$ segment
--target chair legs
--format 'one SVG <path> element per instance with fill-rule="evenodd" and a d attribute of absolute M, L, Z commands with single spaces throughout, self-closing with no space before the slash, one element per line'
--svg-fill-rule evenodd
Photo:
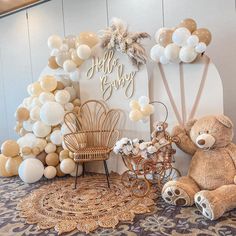
<path fill-rule="evenodd" d="M 107 180 L 108 188 L 110 188 L 109 177 L 109 173 L 107 165 L 106 160 L 102 161 L 104 162 L 104 166 Z"/>
<path fill-rule="evenodd" d="M 78 172 L 79 162 L 76 162 L 76 176 L 75 180 L 74 189 L 76 189 L 77 185 Z"/>
<path fill-rule="evenodd" d="M 86 176 L 85 175 L 85 163 L 83 161 L 82 167 L 83 165 L 82 177 Z"/>

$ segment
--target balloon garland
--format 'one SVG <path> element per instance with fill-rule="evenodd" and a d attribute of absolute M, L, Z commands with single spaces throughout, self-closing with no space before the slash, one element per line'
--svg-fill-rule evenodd
<path fill-rule="evenodd" d="M 162 64 L 175 63 L 181 63 L 179 62 L 189 63 L 193 62 L 197 57 L 200 54 L 204 53 L 208 45 L 210 44 L 212 36 L 209 30 L 205 28 L 197 28 L 196 22 L 192 19 L 184 19 L 177 27 L 173 29 L 167 28 L 161 28 L 157 31 L 155 35 L 155 39 L 157 44 L 151 48 L 150 52 L 150 56 L 153 61 L 158 62 Z"/>
<path fill-rule="evenodd" d="M 45 75 L 40 77 L 38 81 L 28 85 L 27 90 L 29 97 L 25 98 L 16 110 L 15 115 L 17 122 L 15 130 L 21 137 L 16 141 L 12 140 L 8 140 L 3 143 L 1 147 L 0 164 L 0 176 L 8 176 L 19 175 L 22 180 L 27 183 L 34 183 L 44 176 L 49 179 L 67 174 L 75 176 L 75 163 L 73 159 L 73 154 L 68 151 L 63 143 L 63 135 L 71 132 L 64 123 L 64 115 L 68 112 L 72 111 L 78 113 L 80 108 L 80 101 L 77 97 L 76 89 L 72 82 L 78 80 L 78 68 L 83 62 L 91 56 L 93 48 L 98 42 L 98 37 L 93 32 L 83 32 L 76 36 L 69 36 L 64 39 L 54 34 L 48 38 L 48 46 L 51 51 L 47 66 L 55 71 L 54 75 Z M 79 174 L 83 173 L 81 165 L 79 169 Z"/>

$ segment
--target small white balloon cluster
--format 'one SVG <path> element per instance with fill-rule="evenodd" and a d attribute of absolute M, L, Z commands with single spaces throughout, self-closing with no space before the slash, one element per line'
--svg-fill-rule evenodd
<path fill-rule="evenodd" d="M 149 104 L 150 101 L 148 97 L 144 96 L 142 96 L 137 100 L 131 100 L 129 104 L 129 105 L 131 109 L 130 114 L 129 112 L 129 117 L 131 121 L 138 122 L 136 121 L 141 121 L 144 123 L 146 123 L 148 121 L 149 117 L 154 111 L 154 106 L 151 104 Z"/>
<path fill-rule="evenodd" d="M 82 32 L 77 36 L 72 35 L 68 36 L 64 39 L 57 35 L 53 35 L 48 38 L 48 46 L 51 51 L 50 55 L 48 62 L 48 66 L 53 69 L 63 68 L 65 72 L 69 73 L 71 80 L 77 81 L 79 76 L 78 71 L 79 66 L 86 60 L 91 56 L 93 48 L 98 42 L 99 40 L 96 34 L 92 32 Z"/>
<path fill-rule="evenodd" d="M 150 52 L 150 56 L 153 61 L 158 62 L 162 64 L 175 63 L 181 63 L 179 62 L 189 63 L 193 62 L 197 57 L 200 54 L 204 53 L 211 40 L 211 34 L 208 29 L 202 28 L 197 29 L 197 23 L 192 19 L 184 19 L 175 29 L 167 28 L 161 28 L 156 32 L 155 36 L 155 40 L 157 44 L 151 48 Z"/>

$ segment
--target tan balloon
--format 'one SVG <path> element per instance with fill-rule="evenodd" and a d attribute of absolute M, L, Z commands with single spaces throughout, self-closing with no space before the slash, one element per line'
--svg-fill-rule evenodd
<path fill-rule="evenodd" d="M 71 58 L 75 64 L 79 67 L 84 61 L 78 57 L 77 52 L 76 51 L 72 51 L 71 56 Z"/>
<path fill-rule="evenodd" d="M 51 69 L 55 69 L 59 68 L 59 66 L 56 61 L 55 56 L 50 56 L 52 57 L 49 57 L 48 61 L 48 65 Z"/>
<path fill-rule="evenodd" d="M 35 147 L 33 148 L 32 149 L 32 154 L 36 156 L 40 153 L 40 148 L 39 147 Z"/>
<path fill-rule="evenodd" d="M 18 122 L 17 122 L 16 126 L 14 128 L 15 132 L 18 133 L 19 133 L 21 128 L 22 128 L 22 123 Z"/>
<path fill-rule="evenodd" d="M 20 151 L 20 150 L 19 146 L 16 141 L 12 140 L 7 140 L 2 144 L 1 149 L 2 154 L 8 157 L 13 157 L 18 155 Z"/>
<path fill-rule="evenodd" d="M 12 174 L 7 172 L 5 168 L 6 163 L 9 158 L 10 157 L 7 157 L 2 154 L 0 154 L 0 176 L 4 177 L 8 177 L 12 176 Z"/>
<path fill-rule="evenodd" d="M 36 158 L 40 160 L 43 164 L 44 165 L 46 165 L 46 159 L 45 161 L 47 154 L 45 151 L 43 151 L 37 155 Z"/>
<path fill-rule="evenodd" d="M 32 150 L 30 147 L 26 146 L 20 149 L 22 150 L 20 151 L 22 155 L 26 156 L 31 154 Z"/>
<path fill-rule="evenodd" d="M 184 27 L 188 29 L 191 33 L 195 31 L 197 29 L 197 25 L 195 21 L 193 19 L 189 18 L 182 20 L 180 24 L 179 23 L 179 27 Z"/>
<path fill-rule="evenodd" d="M 198 29 L 192 33 L 192 35 L 196 35 L 199 39 L 199 42 L 203 42 L 207 45 L 209 45 L 211 41 L 212 37 L 210 31 L 208 29 L 204 28 L 200 28 Z"/>
<path fill-rule="evenodd" d="M 59 155 L 62 150 L 63 152 L 63 149 L 60 145 L 58 148 L 57 146 L 56 153 Z"/>
<path fill-rule="evenodd" d="M 81 32 L 78 37 L 77 40 L 78 45 L 77 46 L 82 44 L 86 44 L 87 45 L 91 48 L 96 45 L 99 41 L 99 40 L 96 34 L 92 32 Z"/>
<path fill-rule="evenodd" d="M 169 44 L 172 43 L 172 38 L 173 30 L 171 29 L 163 29 L 159 34 L 158 39 L 157 39 L 159 44 L 164 47 L 165 47 Z"/>
<path fill-rule="evenodd" d="M 30 116 L 30 114 L 27 108 L 23 107 L 21 107 L 17 109 L 15 113 L 16 120 L 20 122 L 22 122 L 28 120 Z"/>
<path fill-rule="evenodd" d="M 17 157 L 12 157 L 8 158 L 7 162 L 6 160 L 5 168 L 8 173 L 12 175 L 18 175 L 18 169 L 22 161 L 22 157 L 20 156 L 15 156 Z"/>
<path fill-rule="evenodd" d="M 64 84 L 62 82 L 58 81 L 57 80 L 57 85 L 56 90 L 61 90 L 65 88 Z"/>
<path fill-rule="evenodd" d="M 56 166 L 57 174 L 55 174 L 59 177 L 65 176 L 65 174 L 61 171 L 60 166 L 60 164 Z"/>
<path fill-rule="evenodd" d="M 57 153 L 49 153 L 46 157 L 45 161 L 46 159 L 46 164 L 50 166 L 57 166 L 59 163 L 59 157 Z"/>

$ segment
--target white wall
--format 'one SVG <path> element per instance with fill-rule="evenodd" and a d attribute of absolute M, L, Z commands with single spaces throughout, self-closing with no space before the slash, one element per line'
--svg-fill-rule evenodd
<path fill-rule="evenodd" d="M 16 108 L 26 96 L 26 88 L 29 83 L 38 79 L 38 75 L 47 63 L 48 53 L 46 42 L 49 35 L 54 33 L 60 35 L 77 34 L 81 31 L 98 31 L 106 27 L 110 18 L 114 16 L 119 17 L 127 21 L 131 30 L 145 31 L 151 34 L 152 40 L 145 40 L 145 46 L 148 51 L 154 43 L 153 37 L 156 30 L 163 25 L 169 27 L 176 25 L 182 18 L 192 17 L 198 22 L 199 26 L 210 28 L 213 36 L 213 40 L 207 51 L 213 61 L 216 65 L 219 71 L 223 82 L 224 92 L 224 102 L 225 112 L 236 123 L 236 81 L 235 77 L 236 73 L 235 57 L 236 53 L 236 46 L 235 42 L 236 34 L 236 27 L 235 0 L 177 0 L 85 0 L 53 0 L 46 3 L 1 19 L 0 20 L 0 107 L 0 143 L 7 138 L 12 138 L 16 137 L 13 130 L 15 122 L 14 113 Z M 151 64 L 148 64 L 149 75 L 151 79 Z"/>

